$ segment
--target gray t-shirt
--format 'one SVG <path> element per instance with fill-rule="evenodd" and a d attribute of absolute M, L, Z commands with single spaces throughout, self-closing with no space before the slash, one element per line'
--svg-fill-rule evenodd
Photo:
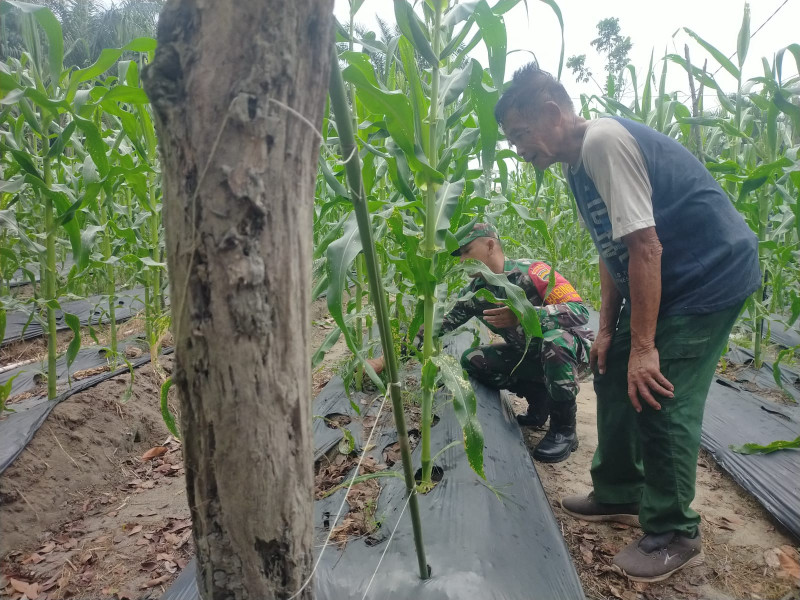
<path fill-rule="evenodd" d="M 643 157 L 636 141 L 629 131 L 618 122 L 612 119 L 598 119 L 589 122 L 585 134 L 579 162 L 574 171 L 583 166 L 587 174 L 593 181 L 608 211 L 612 227 L 613 240 L 619 240 L 624 236 L 637 230 L 655 226 L 652 201 L 652 189 Z"/>

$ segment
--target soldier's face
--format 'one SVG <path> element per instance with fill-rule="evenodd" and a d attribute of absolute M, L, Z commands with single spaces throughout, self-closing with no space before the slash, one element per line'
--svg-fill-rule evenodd
<path fill-rule="evenodd" d="M 477 260 L 488 266 L 489 257 L 491 253 L 490 245 L 487 243 L 490 238 L 479 238 L 474 240 L 461 249 L 459 260 L 463 263 L 465 260 L 470 259 Z M 469 273 L 470 277 L 475 278 L 480 277 L 480 272 L 473 272 Z"/>

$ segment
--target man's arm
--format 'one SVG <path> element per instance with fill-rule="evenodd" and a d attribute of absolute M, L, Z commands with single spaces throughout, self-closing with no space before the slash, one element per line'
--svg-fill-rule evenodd
<path fill-rule="evenodd" d="M 622 296 L 619 292 L 610 273 L 601 258 L 599 265 L 601 288 L 601 307 L 599 321 L 599 330 L 590 352 L 590 366 L 600 374 L 605 374 L 607 354 L 611 344 L 616 326 L 622 301 Z"/>
<path fill-rule="evenodd" d="M 661 260 L 662 248 L 654 227 L 647 227 L 625 235 L 622 239 L 629 251 L 629 280 L 631 304 L 631 349 L 628 372 L 628 394 L 637 412 L 641 412 L 640 398 L 657 410 L 662 407 L 653 396 L 653 392 L 666 397 L 673 397 L 673 386 L 660 371 L 658 352 L 655 345 L 655 335 L 661 296 Z M 601 329 L 603 323 L 601 315 Z"/>

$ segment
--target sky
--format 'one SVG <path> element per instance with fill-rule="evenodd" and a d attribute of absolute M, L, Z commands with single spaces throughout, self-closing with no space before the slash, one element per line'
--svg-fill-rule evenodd
<path fill-rule="evenodd" d="M 636 0 L 557 0 L 564 18 L 565 60 L 573 54 L 587 54 L 587 63 L 598 81 L 604 83 L 603 59 L 596 54 L 589 41 L 597 37 L 596 23 L 605 18 L 618 16 L 622 35 L 630 37 L 633 45 L 629 56 L 641 80 L 647 70 L 652 49 L 655 64 L 667 53 L 684 54 L 684 44 L 688 44 L 692 63 L 701 67 L 705 58 L 709 58 L 709 70 L 716 70 L 718 63 L 682 29 L 687 27 L 728 56 L 735 51 L 743 14 L 744 2 L 737 0 L 672 0 L 667 3 Z M 537 57 L 540 67 L 556 74 L 562 37 L 557 18 L 549 6 L 539 0 L 528 0 L 528 13 L 523 2 L 504 15 L 508 36 L 507 81 L 515 70 L 532 59 L 531 52 Z M 775 51 L 792 43 L 800 43 L 800 0 L 752 0 L 751 5 L 751 34 L 778 9 L 777 14 L 752 38 L 743 71 L 746 79 L 763 74 L 761 57 L 767 57 L 771 63 Z M 393 1 L 389 0 L 365 0 L 354 21 L 378 32 L 376 14 L 386 21 L 394 23 Z M 687 74 L 678 64 L 669 63 L 666 90 L 688 93 L 689 87 Z M 581 93 L 593 94 L 599 93 L 595 83 L 577 84 L 565 64 L 561 79 L 571 96 L 577 99 Z M 349 20 L 349 0 L 335 0 L 335 15 L 343 24 Z M 725 91 L 735 92 L 735 79 L 722 69 L 715 77 Z M 784 59 L 784 78 L 798 71 L 793 57 L 787 52 Z M 487 66 L 485 47 L 480 43 L 471 55 Z M 706 98 L 707 106 L 717 103 L 710 98 Z M 678 98 L 685 101 L 686 96 L 682 94 Z"/>

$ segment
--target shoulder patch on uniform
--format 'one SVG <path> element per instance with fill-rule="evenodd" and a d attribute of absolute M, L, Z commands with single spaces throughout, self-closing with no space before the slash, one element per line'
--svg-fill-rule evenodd
<path fill-rule="evenodd" d="M 528 274 L 535 286 L 539 294 L 544 300 L 544 304 L 557 304 L 569 302 L 582 302 L 581 298 L 573 286 L 559 273 L 555 271 L 556 282 L 550 294 L 545 297 L 549 285 L 552 268 L 544 262 L 533 262 L 528 269 Z"/>

